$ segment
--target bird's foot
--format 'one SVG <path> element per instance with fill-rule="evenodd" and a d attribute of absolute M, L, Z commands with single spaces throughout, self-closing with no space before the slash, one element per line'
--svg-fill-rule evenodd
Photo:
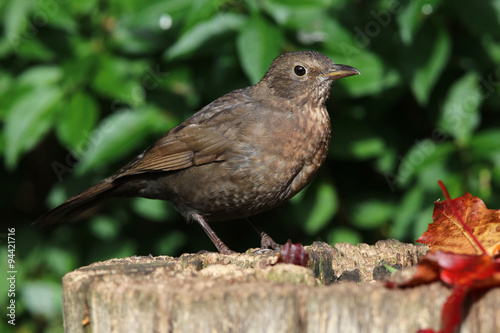
<path fill-rule="evenodd" d="M 275 242 L 267 233 L 263 232 L 261 234 L 261 249 L 269 250 L 273 250 L 277 252 L 281 251 L 283 245 L 281 245 Z"/>

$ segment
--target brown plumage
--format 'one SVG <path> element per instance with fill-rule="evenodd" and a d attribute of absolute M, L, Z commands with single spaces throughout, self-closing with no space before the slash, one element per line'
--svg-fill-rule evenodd
<path fill-rule="evenodd" d="M 293 196 L 306 186 L 317 172 L 327 155 L 331 132 L 330 121 L 325 105 L 333 80 L 360 73 L 355 68 L 343 65 L 335 65 L 328 57 L 316 52 L 303 51 L 284 54 L 275 59 L 267 72 L 260 82 L 253 86 L 233 91 L 217 99 L 165 134 L 149 148 L 113 175 L 41 216 L 36 222 L 43 224 L 54 222 L 77 215 L 105 198 L 123 196 L 166 200 L 172 202 L 178 211 L 188 220 L 196 220 L 203 228 L 221 253 L 232 253 L 209 227 L 206 221 L 230 220 L 250 216 L 277 206 Z"/>

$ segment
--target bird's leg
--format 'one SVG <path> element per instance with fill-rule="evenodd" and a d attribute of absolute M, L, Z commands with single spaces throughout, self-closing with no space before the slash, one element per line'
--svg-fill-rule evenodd
<path fill-rule="evenodd" d="M 236 253 L 228 248 L 216 234 L 211 228 L 206 221 L 201 215 L 197 214 L 192 214 L 192 218 L 197 221 L 199 225 L 200 225 L 216 247 L 221 254 L 232 254 Z"/>
<path fill-rule="evenodd" d="M 259 225 L 254 222 L 251 218 L 247 217 L 246 219 L 249 223 L 254 229 L 261 237 L 261 248 L 266 249 L 272 249 L 276 251 L 280 251 L 282 247 L 283 246 L 279 244 L 274 241 Z"/>

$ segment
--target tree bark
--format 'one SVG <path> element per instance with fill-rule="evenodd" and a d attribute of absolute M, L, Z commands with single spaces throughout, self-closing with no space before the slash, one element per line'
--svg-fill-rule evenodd
<path fill-rule="evenodd" d="M 410 289 L 387 289 L 380 280 L 390 276 L 385 265 L 401 268 L 413 266 L 427 251 L 427 247 L 401 243 L 389 240 L 380 242 L 373 246 L 338 244 L 333 248 L 326 244 L 317 242 L 305 249 L 310 255 L 309 268 L 285 264 L 272 265 L 277 259 L 277 253 L 273 252 L 221 255 L 217 253 L 185 254 L 178 258 L 166 257 L 132 257 L 95 263 L 67 274 L 63 279 L 64 326 L 66 332 L 321 332 L 414 332 L 422 328 L 439 329 L 441 309 L 451 290 L 439 282 Z M 489 291 L 475 302 L 470 302 L 466 308 L 467 314 L 460 332 L 500 332 L 500 293 L 498 288 Z M 409 278 L 412 272 L 405 269 L 399 275 L 400 281 Z"/>

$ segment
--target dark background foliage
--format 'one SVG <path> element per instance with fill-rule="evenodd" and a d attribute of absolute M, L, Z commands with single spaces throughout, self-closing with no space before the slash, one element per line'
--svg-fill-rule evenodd
<path fill-rule="evenodd" d="M 71 270 L 98 260 L 135 255 L 170 255 L 215 249 L 198 225 L 188 225 L 167 203 L 142 199 L 107 200 L 72 223 L 41 229 L 31 224 L 40 214 L 117 170 L 167 130 L 226 92 L 258 82 L 275 56 L 287 51 L 318 50 L 340 63 L 356 66 L 363 74 L 336 82 L 327 105 L 333 121 L 333 136 L 329 157 L 314 182 L 288 203 L 256 218 L 279 243 L 290 239 L 307 245 L 318 239 L 332 244 L 343 241 L 371 243 L 388 237 L 410 242 L 421 234 L 432 219 L 433 201 L 441 197 L 436 180 L 443 180 L 454 197 L 469 192 L 482 198 L 491 209 L 499 207 L 500 163 L 499 105 L 500 101 L 500 2 L 495 0 L 472 1 L 420 0 L 407 1 L 287 0 L 151 0 L 71 1 L 67 0 L 20 0 L 0 2 L 0 167 L 2 236 L 10 226 L 16 228 L 17 306 L 17 332 L 61 332 L 61 277 Z M 259 238 L 245 222 L 213 223 L 214 229 L 233 250 L 242 251 L 259 245 Z M 7 247 L 3 236 L 0 249 L 3 271 L 7 271 Z M 7 281 L 1 278 L 0 306 L 5 309 Z M 12 329 L 3 318 L 0 328 L 3 332 Z"/>

